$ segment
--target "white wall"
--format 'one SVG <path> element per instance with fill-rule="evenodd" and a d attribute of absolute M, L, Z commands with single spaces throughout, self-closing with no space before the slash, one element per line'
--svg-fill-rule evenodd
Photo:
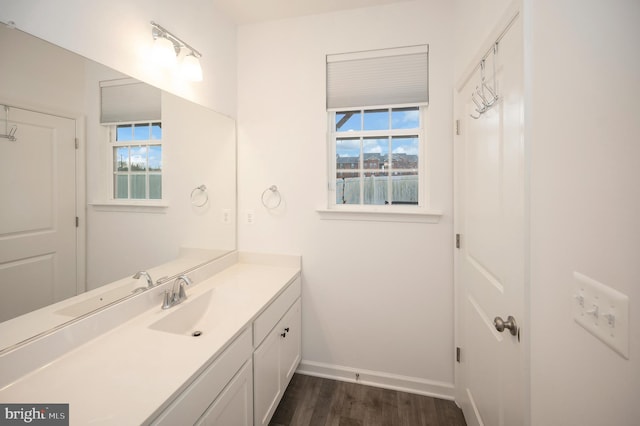
<path fill-rule="evenodd" d="M 637 425 L 640 414 L 640 336 L 639 328 L 640 274 L 640 234 L 639 145 L 640 53 L 640 2 L 633 0 L 592 1 L 570 0 L 547 2 L 527 0 L 525 4 L 533 25 L 530 35 L 532 67 L 527 70 L 532 83 L 530 103 L 532 122 L 532 185 L 531 236 L 532 240 L 531 325 L 532 425 L 551 425 Z M 578 271 L 628 295 L 630 299 L 630 360 L 624 359 L 577 325 L 571 317 L 573 271 Z"/>
<path fill-rule="evenodd" d="M 129 75 L 233 117 L 236 112 L 236 26 L 208 0 L 185 0 L 177 2 L 146 0 L 129 1 L 125 0 L 62 0 L 53 2 L 45 0 L 0 0 L 0 22 L 14 21 L 18 28 Z M 152 42 L 150 20 L 155 21 L 182 38 L 203 54 L 201 61 L 205 80 L 198 83 L 187 83 L 156 67 L 149 57 Z"/>
<path fill-rule="evenodd" d="M 297 253 L 303 255 L 303 369 L 355 378 L 350 369 L 360 372 L 360 378 L 387 385 L 395 384 L 419 391 L 452 396 L 453 369 L 452 204 L 452 100 L 453 60 L 452 7 L 446 2 L 426 0 L 243 26 L 238 29 L 239 249 Z M 315 209 L 326 207 L 326 165 L 325 54 L 408 45 L 430 43 L 430 102 L 427 127 L 428 153 L 432 167 L 429 173 L 432 206 L 445 212 L 439 224 L 428 224 L 321 220 Z M 282 207 L 269 213 L 260 203 L 260 194 L 271 184 L 277 184 L 283 197 Z M 255 212 L 255 222 L 247 225 L 245 217 L 247 211 Z"/>
<path fill-rule="evenodd" d="M 84 109 L 84 60 L 76 55 L 60 49 L 50 49 L 39 40 L 26 36 L 20 32 L 9 29 L 4 26 L 0 26 L 0 56 L 5 59 L 0 60 L 0 102 L 38 109 L 42 111 L 68 114 L 69 117 L 78 117 Z M 26 79 L 32 80 L 30 84 L 24 85 Z M 29 54 L 19 54 L 22 52 L 32 52 Z"/>
<path fill-rule="evenodd" d="M 455 64 L 454 66 L 456 81 L 469 65 L 471 61 L 478 52 L 481 47 L 485 47 L 485 41 L 513 0 L 454 0 L 455 18 L 454 23 L 455 33 L 454 37 L 455 43 Z"/>

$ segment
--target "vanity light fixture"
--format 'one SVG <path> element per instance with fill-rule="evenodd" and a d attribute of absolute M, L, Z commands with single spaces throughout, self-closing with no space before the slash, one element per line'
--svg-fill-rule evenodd
<path fill-rule="evenodd" d="M 201 65 L 199 59 L 192 52 L 187 55 L 182 59 L 181 68 L 181 72 L 184 77 L 188 80 L 193 81 L 202 81 L 203 77 Z"/>
<path fill-rule="evenodd" d="M 190 81 L 202 81 L 203 78 L 201 65 L 199 60 L 202 56 L 198 51 L 154 21 L 151 21 L 152 29 L 152 35 L 154 40 L 153 53 L 154 57 L 159 64 L 165 67 L 174 68 L 178 62 L 178 57 L 184 52 L 180 65 L 180 74 Z"/>
<path fill-rule="evenodd" d="M 162 36 L 158 36 L 154 41 L 152 54 L 154 59 L 157 63 L 163 67 L 168 68 L 174 67 L 177 63 L 177 55 L 174 48 L 172 41 L 167 38 Z"/>

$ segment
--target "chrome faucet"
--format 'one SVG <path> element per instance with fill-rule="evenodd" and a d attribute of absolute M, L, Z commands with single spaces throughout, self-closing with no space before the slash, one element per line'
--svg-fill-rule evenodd
<path fill-rule="evenodd" d="M 147 286 L 149 289 L 153 287 L 154 286 L 153 281 L 151 277 L 148 272 L 144 271 L 139 271 L 131 278 L 138 279 L 144 277 L 146 278 Z"/>
<path fill-rule="evenodd" d="M 185 285 L 191 285 L 192 283 L 188 276 L 184 275 L 180 275 L 174 282 L 172 286 L 171 290 L 166 290 L 164 294 L 164 298 L 163 303 L 161 307 L 163 309 L 168 309 L 178 304 L 187 299 L 187 295 L 185 289 Z M 176 284 L 178 284 L 178 288 L 176 290 Z"/>

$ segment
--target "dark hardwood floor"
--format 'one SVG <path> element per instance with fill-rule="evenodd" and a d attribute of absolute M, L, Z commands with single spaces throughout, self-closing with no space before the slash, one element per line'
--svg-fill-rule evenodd
<path fill-rule="evenodd" d="M 454 402 L 423 396 L 362 385 L 303 375 L 295 374 L 271 420 L 270 426 L 397 426 L 467 426 L 462 413 Z"/>

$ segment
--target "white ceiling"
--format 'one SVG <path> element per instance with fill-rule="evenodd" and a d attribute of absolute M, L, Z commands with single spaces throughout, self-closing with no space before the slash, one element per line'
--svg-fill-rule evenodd
<path fill-rule="evenodd" d="M 327 13 L 342 10 L 360 8 L 407 1 L 412 0 L 212 0 L 215 5 L 229 16 L 239 25 L 258 22 L 288 18 L 300 16 Z"/>

